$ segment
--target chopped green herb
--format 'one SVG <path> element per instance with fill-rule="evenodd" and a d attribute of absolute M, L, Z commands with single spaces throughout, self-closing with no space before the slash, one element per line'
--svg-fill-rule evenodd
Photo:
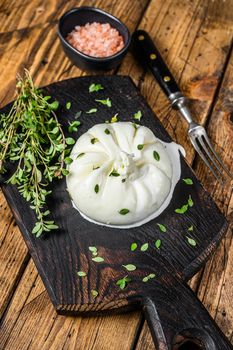
<path fill-rule="evenodd" d="M 67 102 L 66 104 L 66 108 L 68 111 L 71 107 L 71 102 Z"/>
<path fill-rule="evenodd" d="M 94 290 L 91 290 L 92 297 L 95 298 L 99 295 L 98 291 Z"/>
<path fill-rule="evenodd" d="M 82 271 L 78 271 L 77 274 L 79 277 L 85 277 L 86 275 L 86 273 Z"/>
<path fill-rule="evenodd" d="M 91 144 L 94 144 L 99 141 L 98 138 L 92 138 L 91 140 Z"/>
<path fill-rule="evenodd" d="M 69 157 L 66 157 L 64 160 L 65 163 L 69 165 L 70 164 L 73 162 L 73 159 Z"/>
<path fill-rule="evenodd" d="M 135 251 L 137 248 L 137 243 L 132 243 L 131 246 L 131 251 Z"/>
<path fill-rule="evenodd" d="M 189 233 L 191 231 L 193 231 L 193 225 L 191 225 L 188 229 Z"/>
<path fill-rule="evenodd" d="M 77 159 L 85 155 L 86 154 L 82 152 L 83 153 L 81 153 L 75 158 Z"/>
<path fill-rule="evenodd" d="M 55 110 L 57 110 L 59 106 L 59 102 L 57 101 L 52 102 L 50 105 L 49 103 L 50 109 Z"/>
<path fill-rule="evenodd" d="M 142 281 L 144 282 L 148 282 L 148 277 L 147 276 L 143 278 Z"/>
<path fill-rule="evenodd" d="M 107 106 L 110 107 L 112 106 L 111 100 L 108 98 L 104 100 L 95 99 L 95 101 Z"/>
<path fill-rule="evenodd" d="M 97 263 L 102 262 L 104 262 L 104 258 L 97 256 L 99 257 L 95 257 L 91 259 L 95 262 L 99 262 Z"/>
<path fill-rule="evenodd" d="M 51 133 L 56 134 L 58 133 L 59 129 L 60 128 L 56 127 L 51 131 Z"/>
<path fill-rule="evenodd" d="M 62 173 L 65 177 L 66 176 L 69 174 L 69 171 L 66 169 L 62 169 Z"/>
<path fill-rule="evenodd" d="M 187 236 L 186 235 L 187 240 L 190 245 L 195 247 L 197 243 L 196 242 L 195 240 Z"/>
<path fill-rule="evenodd" d="M 188 209 L 188 208 L 193 206 L 194 203 L 193 202 L 191 195 L 189 195 L 188 202 L 188 203 L 184 205 L 180 208 L 175 209 L 175 212 L 180 214 L 184 214 Z"/>
<path fill-rule="evenodd" d="M 157 151 L 153 151 L 153 156 L 156 161 L 159 161 L 160 160 L 160 156 L 158 152 Z"/>
<path fill-rule="evenodd" d="M 142 150 L 144 148 L 144 144 L 139 144 L 137 147 L 138 150 Z"/>
<path fill-rule="evenodd" d="M 124 208 L 120 210 L 119 213 L 119 214 L 124 215 L 128 214 L 130 211 L 129 209 Z"/>
<path fill-rule="evenodd" d="M 132 264 L 128 264 L 126 265 L 121 265 L 128 271 L 132 271 L 136 270 L 136 266 Z"/>
<path fill-rule="evenodd" d="M 193 180 L 190 178 L 184 178 L 183 181 L 188 185 L 192 185 L 193 184 Z"/>
<path fill-rule="evenodd" d="M 142 245 L 140 249 L 140 250 L 144 252 L 145 251 L 148 249 L 149 245 L 150 244 L 146 243 Z"/>
<path fill-rule="evenodd" d="M 118 121 L 118 117 L 117 119 L 118 114 L 118 113 L 114 115 L 111 119 L 111 123 L 119 122 Z"/>
<path fill-rule="evenodd" d="M 142 117 L 142 113 L 140 110 L 134 114 L 134 119 L 138 120 L 139 121 L 140 121 Z"/>
<path fill-rule="evenodd" d="M 112 176 L 117 177 L 121 175 L 118 173 L 117 172 L 114 168 L 113 171 L 108 175 L 110 176 Z"/>
<path fill-rule="evenodd" d="M 159 228 L 161 232 L 166 232 L 167 230 L 165 226 L 165 225 L 157 223 L 157 225 Z"/>
<path fill-rule="evenodd" d="M 124 289 L 126 287 L 127 283 L 131 281 L 131 279 L 127 276 L 123 277 L 125 278 L 120 279 L 116 282 L 116 286 L 117 285 L 121 288 L 119 289 Z"/>
<path fill-rule="evenodd" d="M 189 195 L 188 202 L 189 207 L 192 207 L 194 203 L 193 202 L 191 195 Z"/>
<path fill-rule="evenodd" d="M 102 85 L 100 84 L 96 84 L 92 83 L 89 87 L 89 91 L 90 93 L 93 92 L 98 92 L 99 90 L 103 90 L 104 89 Z"/>
<path fill-rule="evenodd" d="M 155 274 L 152 273 L 142 279 L 142 281 L 146 283 L 147 282 L 151 279 L 155 278 Z"/>
<path fill-rule="evenodd" d="M 188 205 L 187 203 L 186 205 L 184 205 L 180 208 L 175 209 L 175 212 L 179 214 L 183 214 L 187 211 L 189 206 Z"/>
<path fill-rule="evenodd" d="M 78 111 L 77 113 L 76 111 L 75 118 L 76 119 L 77 119 L 81 116 L 82 112 L 83 111 Z"/>
<path fill-rule="evenodd" d="M 155 242 L 155 245 L 157 249 L 160 249 L 161 244 L 161 240 L 159 239 L 158 238 Z"/>
<path fill-rule="evenodd" d="M 108 136 L 110 133 L 109 129 L 107 128 L 106 127 L 105 132 Z"/>
<path fill-rule="evenodd" d="M 90 114 L 95 113 L 97 112 L 97 108 L 93 108 L 91 109 L 87 111 L 86 110 L 86 114 Z"/>
<path fill-rule="evenodd" d="M 92 253 L 96 253 L 97 252 L 97 248 L 94 246 L 90 246 L 88 247 L 89 251 L 91 251 Z"/>
<path fill-rule="evenodd" d="M 70 133 L 73 132 L 77 132 L 78 130 L 78 126 L 80 126 L 81 122 L 79 121 L 75 121 L 77 120 L 74 121 L 70 123 L 69 124 L 68 130 Z"/>
<path fill-rule="evenodd" d="M 126 179 L 122 179 L 122 183 L 126 182 Z"/>
<path fill-rule="evenodd" d="M 100 168 L 98 165 L 97 167 L 93 167 L 93 170 L 96 170 Z"/>
<path fill-rule="evenodd" d="M 67 138 L 66 139 L 66 144 L 68 145 L 72 145 L 76 142 L 75 141 L 73 138 L 69 137 Z"/>
<path fill-rule="evenodd" d="M 97 194 L 99 191 L 99 185 L 97 183 L 94 188 L 94 190 Z"/>

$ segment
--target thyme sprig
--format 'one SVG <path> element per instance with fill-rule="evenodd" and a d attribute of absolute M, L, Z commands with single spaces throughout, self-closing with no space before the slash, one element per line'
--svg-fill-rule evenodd
<path fill-rule="evenodd" d="M 31 208 L 36 212 L 37 221 L 32 231 L 38 238 L 43 233 L 58 228 L 54 221 L 47 218 L 51 211 L 45 209 L 47 196 L 52 192 L 47 188 L 54 178 L 60 178 L 68 173 L 65 167 L 66 157 L 70 151 L 67 147 L 67 143 L 62 128 L 57 119 L 55 112 L 59 105 L 58 101 L 50 102 L 52 97 L 43 95 L 41 90 L 36 88 L 28 71 L 25 71 L 24 78 L 18 77 L 18 81 L 16 87 L 16 99 L 7 115 L 3 114 L 0 115 L 0 174 L 5 171 L 6 161 L 15 162 L 16 169 L 7 182 L 18 187 L 19 191 L 26 200 L 31 203 Z"/>

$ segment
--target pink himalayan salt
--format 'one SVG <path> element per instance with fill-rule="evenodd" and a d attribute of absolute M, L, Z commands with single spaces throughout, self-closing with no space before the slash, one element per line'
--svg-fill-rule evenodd
<path fill-rule="evenodd" d="M 124 46 L 124 42 L 122 37 L 116 29 L 112 27 L 107 23 L 103 24 L 95 22 L 91 23 L 88 23 L 84 26 L 76 26 L 75 29 L 68 34 L 66 39 L 73 47 L 82 52 L 90 56 L 95 57 L 107 57 L 115 54 L 121 50 Z"/>

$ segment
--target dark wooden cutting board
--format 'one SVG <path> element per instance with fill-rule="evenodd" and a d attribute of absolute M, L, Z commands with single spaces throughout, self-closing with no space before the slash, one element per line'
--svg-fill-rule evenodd
<path fill-rule="evenodd" d="M 2 182 L 2 188 L 44 283 L 54 306 L 58 312 L 67 314 L 92 313 L 114 310 L 125 310 L 144 305 L 155 342 L 160 349 L 170 349 L 173 341 L 181 344 L 188 336 L 203 341 L 205 337 L 203 324 L 206 323 L 211 339 L 206 339 L 207 343 L 214 339 L 215 344 L 219 343 L 221 350 L 231 348 L 200 303 L 183 283 L 190 278 L 202 265 L 217 245 L 227 228 L 226 220 L 181 155 L 182 176 L 175 189 L 171 203 L 159 217 L 142 226 L 131 229 L 120 229 L 98 226 L 87 221 L 73 208 L 67 192 L 65 179 L 53 183 L 52 193 L 48 202 L 48 206 L 59 229 L 37 240 L 31 233 L 35 220 L 35 215 L 14 186 L 8 185 Z M 139 123 L 149 127 L 157 137 L 168 143 L 171 139 L 129 77 L 112 76 L 110 77 L 86 77 L 61 81 L 44 88 L 45 94 L 51 96 L 59 101 L 60 107 L 57 114 L 66 134 L 69 121 L 74 121 L 77 111 L 82 111 L 80 119 L 82 126 L 72 136 L 77 138 L 95 124 L 106 122 L 117 112 L 119 121 L 134 121 L 133 116 L 139 109 L 143 116 Z M 185 214 L 178 214 L 174 211 L 187 202 L 190 194 L 195 205 Z M 97 247 L 99 256 L 104 257 L 104 263 L 93 262 L 89 246 Z M 133 280 L 122 290 L 116 285 L 116 281 L 127 275 Z M 103 84 L 104 90 L 90 94 L 88 88 L 92 82 Z M 99 104 L 94 100 L 110 98 L 112 102 L 111 108 Z M 128 273 L 122 265 L 133 264 L 138 268 L 134 271 Z M 157 276 L 146 283 L 141 280 L 151 272 Z M 165 225 L 168 232 L 160 232 L 157 222 Z M 197 246 L 191 246 L 188 242 L 186 236 L 195 239 Z M 96 114 L 88 114 L 84 113 L 95 106 L 98 110 Z M 150 247 L 143 253 L 139 248 L 146 242 Z M 129 248 L 134 241 L 138 244 L 137 250 L 133 252 Z M 193 185 L 184 184 L 183 178 L 192 178 Z M 87 277 L 78 277 L 77 271 L 86 271 Z M 157 249 L 154 242 L 158 239 L 162 240 L 161 247 Z M 69 111 L 65 107 L 68 100 L 73 104 Z M 98 296 L 94 298 L 91 290 L 98 290 Z M 192 224 L 194 228 L 193 232 L 186 231 Z M 9 108 L 8 104 L 1 112 L 6 112 Z M 177 333 L 182 335 L 174 340 Z M 190 333 L 191 327 L 197 330 Z"/>

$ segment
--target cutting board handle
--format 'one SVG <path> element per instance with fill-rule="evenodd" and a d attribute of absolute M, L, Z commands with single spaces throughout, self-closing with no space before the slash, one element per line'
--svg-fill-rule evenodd
<path fill-rule="evenodd" d="M 221 331 L 202 304 L 191 289 L 177 279 L 177 283 L 175 284 L 168 281 L 164 281 L 163 286 L 151 293 L 143 299 L 143 307 L 148 324 L 150 328 L 155 345 L 156 350 L 232 350 L 233 347 Z"/>

